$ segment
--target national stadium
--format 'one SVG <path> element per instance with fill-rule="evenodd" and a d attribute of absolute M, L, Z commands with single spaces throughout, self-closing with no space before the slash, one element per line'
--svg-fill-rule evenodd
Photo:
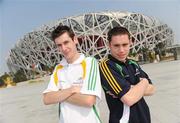
<path fill-rule="evenodd" d="M 90 55 L 96 57 L 97 59 L 101 59 L 105 57 L 109 54 L 107 35 L 108 30 L 116 26 L 121 26 L 125 27 L 130 31 L 131 37 L 133 44 L 131 47 L 131 54 L 136 54 L 143 51 L 147 50 L 151 50 L 159 46 L 166 48 L 167 47 L 171 46 L 174 40 L 174 35 L 172 29 L 168 25 L 153 17 L 150 17 L 145 15 L 132 12 L 118 11 L 107 11 L 103 12 L 86 13 L 81 15 L 73 16 L 62 18 L 50 23 L 42 25 L 42 26 L 26 34 L 20 38 L 13 48 L 9 51 L 9 55 L 7 59 L 7 64 L 9 69 L 12 73 L 16 73 L 18 70 L 22 70 L 25 74 L 27 78 L 31 78 L 32 71 L 42 74 L 46 73 L 47 68 L 51 68 L 55 66 L 62 58 L 62 56 L 57 49 L 54 43 L 51 38 L 51 32 L 59 25 L 67 25 L 71 27 L 76 34 L 78 38 L 79 42 L 78 46 L 78 50 L 88 56 Z"/>

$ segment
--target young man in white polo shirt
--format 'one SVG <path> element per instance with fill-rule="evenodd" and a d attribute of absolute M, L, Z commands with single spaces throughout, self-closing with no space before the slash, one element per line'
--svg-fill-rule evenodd
<path fill-rule="evenodd" d="M 59 50 L 64 56 L 63 60 L 56 66 L 50 80 L 49 84 L 47 88 L 43 93 L 43 100 L 46 105 L 51 104 L 60 103 L 60 119 L 59 123 L 100 123 L 101 121 L 95 105 L 96 105 L 97 101 L 101 98 L 101 88 L 99 72 L 98 63 L 95 58 L 91 57 L 86 57 L 82 54 L 78 53 L 76 46 L 78 42 L 77 38 L 75 36 L 74 32 L 67 26 L 58 26 L 52 33 L 52 38 L 57 46 Z"/>

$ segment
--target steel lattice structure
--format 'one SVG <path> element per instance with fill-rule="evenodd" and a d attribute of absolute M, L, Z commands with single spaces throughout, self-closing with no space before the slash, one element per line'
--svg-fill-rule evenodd
<path fill-rule="evenodd" d="M 76 34 L 79 40 L 78 48 L 80 52 L 85 53 L 83 54 L 94 56 L 99 59 L 104 57 L 108 55 L 109 51 L 107 43 L 107 31 L 113 27 L 118 26 L 122 26 L 127 28 L 130 32 L 132 36 L 133 45 L 131 49 L 133 53 L 137 53 L 144 48 L 150 49 L 154 48 L 157 44 L 162 43 L 166 46 L 171 46 L 173 42 L 174 38 L 172 29 L 168 27 L 168 25 L 161 22 L 154 18 L 143 15 L 142 14 L 127 12 L 118 11 L 114 12 L 107 11 L 105 12 L 93 13 L 89 13 L 81 15 L 64 18 L 58 20 L 44 25 L 25 35 L 20 39 L 13 49 L 11 49 L 7 60 L 7 63 L 10 70 L 13 73 L 20 69 L 23 70 L 27 77 L 30 77 L 31 72 L 30 71 L 34 70 L 42 74 L 45 70 L 45 67 L 49 67 L 53 66 L 58 63 L 59 63 L 62 58 L 61 54 L 58 51 L 55 46 L 53 41 L 51 39 L 51 33 L 59 24 L 66 25 L 70 26 Z"/>

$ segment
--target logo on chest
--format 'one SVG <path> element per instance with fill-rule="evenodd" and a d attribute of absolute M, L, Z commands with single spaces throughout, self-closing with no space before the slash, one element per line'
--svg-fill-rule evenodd
<path fill-rule="evenodd" d="M 139 69 L 136 68 L 135 71 L 135 76 L 139 75 L 140 73 Z"/>
<path fill-rule="evenodd" d="M 83 79 L 84 78 L 80 77 L 72 83 L 75 85 L 82 85 L 83 83 Z"/>

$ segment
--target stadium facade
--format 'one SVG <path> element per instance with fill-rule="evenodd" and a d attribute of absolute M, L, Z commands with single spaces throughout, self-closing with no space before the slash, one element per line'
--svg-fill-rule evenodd
<path fill-rule="evenodd" d="M 116 26 L 121 26 L 125 27 L 131 32 L 133 44 L 131 48 L 131 53 L 135 53 L 142 52 L 144 49 L 151 50 L 160 44 L 165 47 L 167 46 L 171 46 L 174 40 L 174 35 L 172 29 L 168 25 L 161 22 L 155 18 L 146 16 L 141 14 L 129 12 L 115 11 L 116 12 L 110 11 L 105 12 L 89 13 L 77 16 L 73 16 L 57 20 L 48 24 L 43 25 L 40 27 L 26 34 L 16 43 L 15 47 L 11 49 L 7 61 L 7 63 L 10 71 L 13 73 L 17 72 L 18 70 L 22 70 L 29 79 L 33 71 L 40 73 L 46 72 L 46 68 L 49 68 L 60 62 L 62 58 L 61 54 L 58 51 L 54 43 L 51 39 L 51 33 L 59 24 L 66 25 L 70 26 L 76 34 L 79 40 L 78 48 L 80 52 L 85 53 L 83 54 L 94 56 L 98 59 L 106 57 L 109 53 L 107 37 L 107 31 L 112 28 Z"/>

